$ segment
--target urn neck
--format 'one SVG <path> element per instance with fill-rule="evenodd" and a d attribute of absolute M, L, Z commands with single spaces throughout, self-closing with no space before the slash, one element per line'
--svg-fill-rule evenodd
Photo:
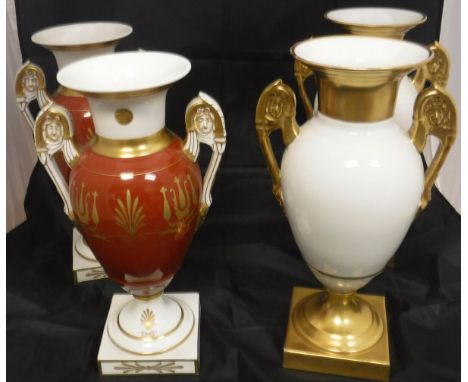
<path fill-rule="evenodd" d="M 318 108 L 319 112 L 331 118 L 349 122 L 376 122 L 388 119 L 392 117 L 394 113 L 396 98 L 398 91 L 398 87 L 403 74 L 389 73 L 373 73 L 333 70 L 328 71 L 315 71 L 316 82 L 318 86 Z"/>
<path fill-rule="evenodd" d="M 58 70 L 62 69 L 65 66 L 79 60 L 91 57 L 114 52 L 117 42 L 105 46 L 84 48 L 81 50 L 60 50 L 49 48 L 49 49 L 53 54 L 57 62 Z"/>
<path fill-rule="evenodd" d="M 425 64 L 432 58 L 432 54 L 428 48 L 414 43 L 384 38 L 364 36 L 337 35 L 312 38 L 295 44 L 291 49 L 293 56 L 306 68 L 306 72 L 313 74 L 318 90 L 319 111 L 323 114 L 332 118 L 350 122 L 376 122 L 391 118 L 394 112 L 399 83 L 403 76 Z"/>
<path fill-rule="evenodd" d="M 125 96 L 113 98 L 106 98 L 88 96 L 88 99 L 97 136 L 104 138 L 100 141 L 108 143 L 111 140 L 138 140 L 157 135 L 165 126 L 165 105 L 167 88 L 158 91 L 152 94 L 140 96 Z"/>

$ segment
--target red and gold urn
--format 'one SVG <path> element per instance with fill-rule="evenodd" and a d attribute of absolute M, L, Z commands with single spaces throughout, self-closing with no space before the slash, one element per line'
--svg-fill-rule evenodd
<path fill-rule="evenodd" d="M 68 24 L 47 28 L 34 33 L 31 38 L 33 42 L 51 51 L 55 57 L 59 70 L 66 65 L 85 58 L 113 52 L 118 42 L 132 32 L 132 27 L 127 24 L 114 22 L 86 22 L 80 23 Z M 61 85 L 51 97 L 47 92 L 44 71 L 37 64 L 27 61 L 18 71 L 16 79 L 16 92 L 18 108 L 32 129 L 34 125 L 34 120 L 28 105 L 33 101 L 37 101 L 40 108 L 44 108 L 48 103 L 53 102 L 66 108 L 71 115 L 74 125 L 73 143 L 79 152 L 83 152 L 84 146 L 95 136 L 95 130 L 88 102 L 83 94 Z M 73 241 L 75 280 L 79 282 L 86 281 L 105 276 L 104 272 L 100 269 L 92 252 L 77 230 L 74 230 Z M 61 152 L 57 152 L 53 158 L 60 171 L 60 174 L 49 173 L 63 200 L 63 194 L 60 188 L 63 181 L 68 182 L 70 170 Z M 42 161 L 46 157 L 38 157 Z M 66 207 L 64 212 L 69 213 Z"/>
<path fill-rule="evenodd" d="M 151 354 L 164 352 L 178 346 L 194 329 L 194 316 L 189 306 L 181 300 L 163 295 L 163 291 L 180 267 L 195 232 L 211 205 L 211 188 L 225 147 L 226 139 L 223 115 L 218 103 L 202 92 L 189 103 L 186 112 L 187 137 L 183 141 L 165 127 L 165 101 L 169 86 L 186 75 L 190 69 L 190 62 L 182 56 L 159 52 L 126 52 L 85 59 L 67 66 L 58 72 L 58 81 L 65 87 L 84 94 L 88 98 L 96 129 L 96 137 L 80 152 L 73 141 L 73 124 L 69 113 L 60 105 L 51 103 L 41 110 L 36 120 L 35 135 L 37 151 L 49 158 L 60 150 L 71 169 L 69 187 L 64 187 L 69 210 L 77 226 L 109 277 L 120 284 L 135 297 L 112 317 L 108 319 L 107 332 L 115 345 L 132 353 Z M 211 159 L 203 179 L 196 161 L 202 142 L 212 149 Z M 49 172 L 59 172 L 58 168 L 45 161 Z"/>

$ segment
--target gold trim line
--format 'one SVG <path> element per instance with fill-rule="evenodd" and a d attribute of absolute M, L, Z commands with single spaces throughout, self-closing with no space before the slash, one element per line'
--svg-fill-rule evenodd
<path fill-rule="evenodd" d="M 159 86 L 142 89 L 125 91 L 105 92 L 98 92 L 75 89 L 72 89 L 76 91 L 87 97 L 102 99 L 113 99 L 111 100 L 137 97 L 148 96 L 168 89 L 174 82 L 172 82 L 167 84 Z"/>
<path fill-rule="evenodd" d="M 108 157 L 117 158 L 132 158 L 146 156 L 161 151 L 170 145 L 173 139 L 173 134 L 168 129 L 164 128 L 154 134 L 143 138 L 119 140 L 106 138 L 96 135 L 91 147 L 92 150 L 97 154 Z"/>
<path fill-rule="evenodd" d="M 123 36 L 116 39 L 105 41 L 100 42 L 83 44 L 65 45 L 47 45 L 36 42 L 34 43 L 50 50 L 61 51 L 82 51 L 96 49 L 103 48 L 115 45 L 121 41 L 121 40 L 127 36 Z"/>
<path fill-rule="evenodd" d="M 410 10 L 411 12 L 420 13 L 421 18 L 415 21 L 406 23 L 397 23 L 384 25 L 382 24 L 370 24 L 348 21 L 340 21 L 329 16 L 329 14 L 335 11 L 341 11 L 355 8 L 341 8 L 329 11 L 324 14 L 325 19 L 339 26 L 353 35 L 361 35 L 399 39 L 403 39 L 406 33 L 417 26 L 422 24 L 427 20 L 427 16 L 421 12 Z M 379 7 L 383 10 L 388 9 L 398 9 L 398 8 Z M 364 8 L 375 8 L 373 7 L 361 7 Z M 403 10 L 407 9 L 399 9 Z"/>

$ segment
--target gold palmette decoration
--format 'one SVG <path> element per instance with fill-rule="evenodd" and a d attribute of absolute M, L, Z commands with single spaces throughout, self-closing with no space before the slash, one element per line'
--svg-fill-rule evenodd
<path fill-rule="evenodd" d="M 257 104 L 256 117 L 256 128 L 257 134 L 273 183 L 273 193 L 283 209 L 284 206 L 281 188 L 281 176 L 279 167 L 272 148 L 269 136 L 274 130 L 281 130 L 284 143 L 287 147 L 292 142 L 299 132 L 298 126 L 295 118 L 296 112 L 296 100 L 295 95 L 291 88 L 283 83 L 281 78 L 271 84 L 263 91 Z"/>
<path fill-rule="evenodd" d="M 142 312 L 140 320 L 141 324 L 145 327 L 146 330 L 149 330 L 154 326 L 156 317 L 152 309 L 147 308 Z"/>
<path fill-rule="evenodd" d="M 145 215 L 143 210 L 143 206 L 139 205 L 139 198 L 137 197 L 132 200 L 132 196 L 130 190 L 127 188 L 125 196 L 125 204 L 121 199 L 117 199 L 117 206 L 115 209 L 115 218 L 116 224 L 122 228 L 131 236 L 135 236 L 139 229 L 141 229 L 145 224 Z"/>
<path fill-rule="evenodd" d="M 424 209 L 431 199 L 431 191 L 438 174 L 456 138 L 457 130 L 457 117 L 455 105 L 453 100 L 446 90 L 435 84 L 422 91 L 418 96 L 415 103 L 413 118 L 413 124 L 409 132 L 411 138 L 418 151 L 422 153 L 430 135 L 438 138 L 440 142 L 436 153 L 425 174 L 425 178 L 424 189 L 420 203 L 420 210 Z"/>

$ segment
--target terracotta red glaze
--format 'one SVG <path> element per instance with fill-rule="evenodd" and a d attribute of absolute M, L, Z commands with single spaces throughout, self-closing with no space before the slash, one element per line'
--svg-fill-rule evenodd
<path fill-rule="evenodd" d="M 102 156 L 93 152 L 92 147 L 86 147 L 72 171 L 70 178 L 70 194 L 73 206 L 76 224 L 98 260 L 102 265 L 109 277 L 128 288 L 140 288 L 167 283 L 179 268 L 197 227 L 199 216 L 199 198 L 202 187 L 201 173 L 198 165 L 189 160 L 182 150 L 182 142 L 178 137 L 174 136 L 169 146 L 158 152 L 138 158 L 113 158 Z"/>
<path fill-rule="evenodd" d="M 88 143 L 95 134 L 95 130 L 88 102 L 86 98 L 81 96 L 70 96 L 61 94 L 59 89 L 52 98 L 58 104 L 65 107 L 71 114 L 74 122 L 74 134 L 73 138 L 78 150 L 82 151 L 83 147 Z M 64 178 L 68 180 L 70 173 L 70 169 L 63 157 L 63 155 L 60 151 L 55 157 L 56 162 Z"/>

